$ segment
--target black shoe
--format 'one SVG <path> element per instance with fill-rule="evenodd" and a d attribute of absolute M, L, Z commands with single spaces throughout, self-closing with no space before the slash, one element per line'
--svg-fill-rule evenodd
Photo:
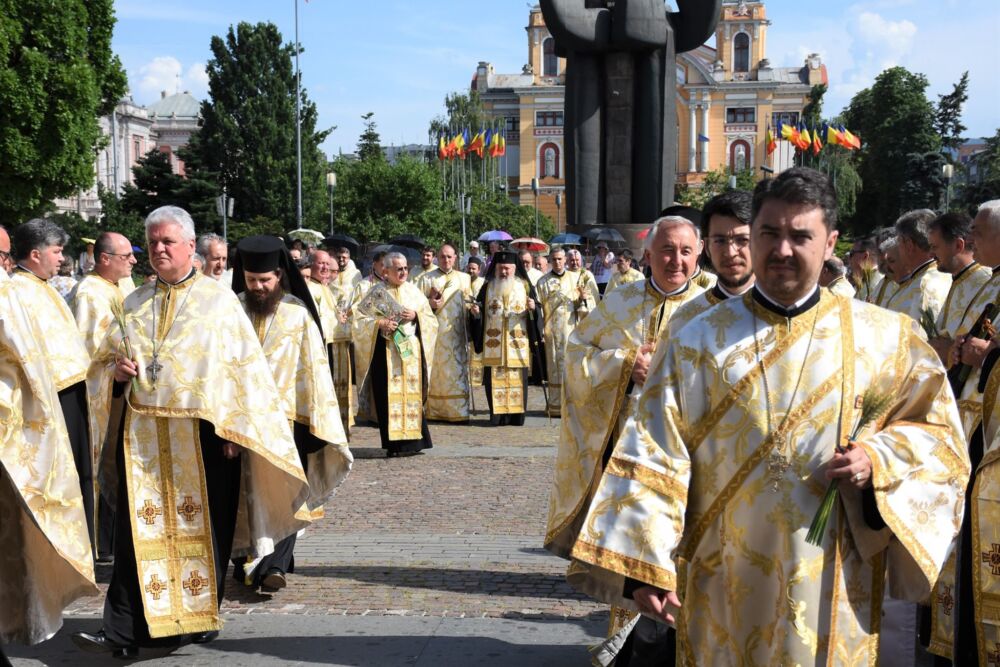
<path fill-rule="evenodd" d="M 197 633 L 192 636 L 192 642 L 196 644 L 204 644 L 212 642 L 219 637 L 219 631 L 209 631 L 207 632 Z"/>
<path fill-rule="evenodd" d="M 4 653 L 2 649 L 2 645 L 0 645 L 0 667 L 13 667 Z"/>
<path fill-rule="evenodd" d="M 274 591 L 282 589 L 287 585 L 286 577 L 284 572 L 277 568 L 272 568 L 267 571 L 261 581 L 261 587 L 266 590 L 270 591 Z"/>
<path fill-rule="evenodd" d="M 115 657 L 130 658 L 135 658 L 138 654 L 138 649 L 134 646 L 125 646 L 113 641 L 107 637 L 103 630 L 96 633 L 78 632 L 72 634 L 71 639 L 77 647 L 87 652 L 96 654 L 113 653 Z"/>

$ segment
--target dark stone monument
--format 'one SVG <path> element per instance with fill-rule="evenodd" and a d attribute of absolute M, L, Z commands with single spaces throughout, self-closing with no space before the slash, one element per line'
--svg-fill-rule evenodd
<path fill-rule="evenodd" d="M 585 231 L 588 226 L 603 225 L 618 228 L 627 238 L 659 217 L 660 211 L 673 202 L 676 173 L 677 139 L 676 100 L 676 54 L 697 48 L 715 32 L 723 0 L 677 0 L 678 12 L 668 12 L 663 0 L 539 0 L 547 28 L 555 39 L 557 54 L 566 58 L 565 114 L 566 222 L 576 232 Z"/>

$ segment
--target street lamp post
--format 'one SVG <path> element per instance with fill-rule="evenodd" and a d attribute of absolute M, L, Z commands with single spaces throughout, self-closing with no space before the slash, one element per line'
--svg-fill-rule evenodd
<path fill-rule="evenodd" d="M 336 173 L 332 172 L 326 173 L 326 181 L 329 193 L 330 205 L 330 234 L 334 234 L 334 214 L 333 199 L 334 193 L 337 183 L 337 178 Z"/>
<path fill-rule="evenodd" d="M 299 62 L 300 47 L 298 29 L 298 0 L 294 0 L 295 8 L 295 60 L 296 92 L 296 151 L 297 179 L 296 183 L 297 201 L 296 218 L 297 228 L 302 228 L 302 162 L 301 139 L 301 111 L 300 107 L 301 99 L 300 87 L 301 77 Z"/>
<path fill-rule="evenodd" d="M 952 179 L 954 175 L 954 167 L 950 164 L 946 164 L 942 166 L 942 174 L 946 181 L 945 198 L 945 211 L 947 212 L 950 208 L 950 188 Z"/>
<path fill-rule="evenodd" d="M 531 183 L 531 187 L 533 194 L 535 218 L 535 236 L 538 237 L 539 233 L 539 220 L 538 197 L 539 190 L 537 178 L 532 178 Z"/>
<path fill-rule="evenodd" d="M 462 242 L 463 252 L 468 252 L 467 241 L 467 237 L 466 216 L 471 214 L 471 208 L 472 198 L 462 193 L 459 198 L 459 202 L 458 203 L 462 218 Z"/>
<path fill-rule="evenodd" d="M 228 197 L 227 190 L 223 187 L 222 195 L 215 198 L 217 214 L 222 217 L 223 223 L 223 238 L 228 241 L 228 217 L 232 217 L 235 199 Z"/>
<path fill-rule="evenodd" d="M 562 197 L 561 193 L 557 193 L 555 197 L 555 202 L 557 209 L 557 218 L 556 231 L 558 232 L 562 231 L 561 228 L 561 213 Z"/>

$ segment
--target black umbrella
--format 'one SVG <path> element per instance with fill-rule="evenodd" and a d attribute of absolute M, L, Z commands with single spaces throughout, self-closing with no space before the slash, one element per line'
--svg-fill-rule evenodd
<path fill-rule="evenodd" d="M 625 240 L 621 233 L 614 229 L 606 227 L 596 227 L 584 231 L 582 235 L 594 242 L 601 242 L 625 244 Z"/>
<path fill-rule="evenodd" d="M 395 237 L 389 240 L 389 244 L 393 244 L 415 249 L 418 251 L 422 251 L 427 245 L 423 239 L 415 235 L 409 234 L 404 234 Z"/>
<path fill-rule="evenodd" d="M 392 244 L 383 244 L 373 248 L 372 253 L 385 252 L 398 252 L 404 255 L 407 259 L 408 266 L 412 268 L 421 265 L 422 254 L 420 250 L 402 245 Z"/>
<path fill-rule="evenodd" d="M 337 233 L 325 238 L 322 243 L 327 248 L 344 247 L 348 248 L 352 257 L 356 257 L 359 253 L 360 243 L 352 237 L 345 234 Z"/>

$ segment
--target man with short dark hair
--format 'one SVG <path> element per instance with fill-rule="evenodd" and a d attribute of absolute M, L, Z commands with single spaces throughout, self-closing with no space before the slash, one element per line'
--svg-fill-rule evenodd
<path fill-rule="evenodd" d="M 878 636 L 887 572 L 889 591 L 912 600 L 925 600 L 953 547 L 961 494 L 970 470 L 957 413 L 941 364 L 911 320 L 855 300 L 837 298 L 817 285 L 823 261 L 832 255 L 836 242 L 837 199 L 827 176 L 801 166 L 759 183 L 754 194 L 750 244 L 756 281 L 750 293 L 721 302 L 693 319 L 658 347 L 635 412 L 613 450 L 570 555 L 620 578 L 592 592 L 606 601 L 627 606 L 677 626 L 677 647 L 697 647 L 699 664 L 730 664 L 735 646 L 746 664 L 817 664 L 842 654 L 864 664 L 879 658 Z M 851 441 L 850 426 L 858 422 L 863 395 L 870 386 L 888 394 L 889 407 Z M 828 525 L 812 542 L 806 536 L 831 480 L 840 491 Z M 815 643 L 802 640 L 803 628 L 824 647 L 818 657 Z M 920 522 L 912 520 L 914 502 L 921 505 Z M 768 628 L 768 641 L 760 641 L 761 628 Z"/>
<path fill-rule="evenodd" d="M 421 252 L 421 264 L 408 279 L 412 282 L 414 282 L 423 274 L 434 269 L 434 261 L 436 250 L 433 246 L 425 246 Z"/>
<path fill-rule="evenodd" d="M 856 293 L 855 289 L 847 279 L 847 269 L 843 261 L 835 255 L 824 261 L 819 280 L 819 285 L 830 290 L 832 293 L 849 298 L 854 298 Z"/>
<path fill-rule="evenodd" d="M 332 282 L 331 289 L 336 288 L 340 293 L 350 292 L 353 288 L 362 278 L 361 273 L 354 264 L 351 255 L 351 250 L 345 246 L 335 246 L 331 251 L 334 258 L 338 266 L 338 274 Z"/>
<path fill-rule="evenodd" d="M 850 272 L 850 278 L 856 289 L 856 298 L 869 303 L 875 302 L 876 295 L 885 276 L 878 269 L 879 256 L 878 243 L 874 237 L 865 237 L 854 242 L 848 256 Z"/>
<path fill-rule="evenodd" d="M 630 250 L 626 249 L 616 256 L 616 266 L 608 283 L 604 294 L 606 294 L 621 286 L 644 279 L 643 274 L 634 268 L 633 263 L 634 256 Z"/>
<path fill-rule="evenodd" d="M 927 315 L 933 321 L 937 320 L 951 285 L 951 276 L 939 270 L 930 248 L 928 236 L 930 225 L 936 216 L 933 211 L 922 209 L 907 212 L 897 220 L 895 227 L 898 237 L 897 251 L 899 260 L 897 281 L 900 285 L 880 305 L 891 310 L 906 314 L 918 322 Z"/>
<path fill-rule="evenodd" d="M 271 236 L 252 236 L 239 241 L 234 269 L 233 286 L 260 342 L 273 375 L 281 402 L 280 409 L 289 421 L 302 466 L 310 481 L 309 497 L 305 504 L 311 513 L 319 510 L 347 476 L 353 462 L 342 423 L 332 380 L 326 369 L 326 354 L 319 315 L 305 282 L 294 268 L 291 258 L 281 239 Z M 234 560 L 234 578 L 250 587 L 272 591 L 286 587 L 286 574 L 294 571 L 294 548 L 297 537 L 293 534 L 276 544 L 273 553 L 261 559 L 254 560 L 243 557 Z"/>

